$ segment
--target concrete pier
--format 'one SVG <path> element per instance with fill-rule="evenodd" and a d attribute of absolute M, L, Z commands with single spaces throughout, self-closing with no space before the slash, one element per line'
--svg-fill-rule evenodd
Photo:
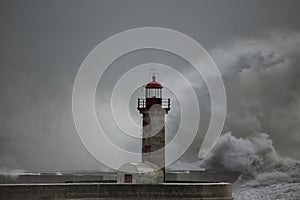
<path fill-rule="evenodd" d="M 104 183 L 62 183 L 60 184 L 4 184 L 0 185 L 0 199 L 19 200 L 52 199 L 85 199 L 94 200 L 99 199 L 113 200 L 130 199 L 134 200 L 141 199 L 156 199 L 164 200 L 162 199 L 198 200 L 233 200 L 231 184 L 227 183 L 173 183 L 151 184 L 126 184 Z"/>

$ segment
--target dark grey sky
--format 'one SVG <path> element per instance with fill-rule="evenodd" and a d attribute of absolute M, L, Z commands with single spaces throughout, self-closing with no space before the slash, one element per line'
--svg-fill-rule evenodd
<path fill-rule="evenodd" d="M 100 42 L 112 35 L 125 30 L 137 27 L 153 26 L 169 28 L 185 33 L 195 39 L 209 51 L 229 45 L 235 41 L 244 38 L 253 39 L 266 37 L 270 30 L 290 30 L 300 32 L 300 1 L 296 0 L 262 0 L 252 1 L 238 0 L 176 1 L 172 0 L 166 1 L 158 0 L 144 1 L 82 0 L 26 0 L 0 0 L 0 7 L 0 90 L 1 94 L 0 103 L 0 169 L 15 168 L 41 170 L 52 169 L 96 169 L 101 166 L 84 150 L 74 129 L 71 106 L 71 99 L 73 82 L 77 71 L 85 56 Z"/>

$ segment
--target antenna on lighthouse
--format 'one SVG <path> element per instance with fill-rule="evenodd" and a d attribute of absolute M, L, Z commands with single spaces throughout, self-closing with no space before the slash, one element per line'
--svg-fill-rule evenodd
<path fill-rule="evenodd" d="M 150 75 L 152 75 L 152 81 L 155 82 L 156 80 L 156 75 L 158 75 L 158 72 L 156 72 L 156 68 L 151 68 L 150 71 L 151 69 Z"/>

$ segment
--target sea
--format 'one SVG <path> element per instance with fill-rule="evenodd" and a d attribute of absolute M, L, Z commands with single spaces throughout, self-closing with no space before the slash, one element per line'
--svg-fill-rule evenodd
<path fill-rule="evenodd" d="M 203 159 L 198 160 L 194 162 L 180 161 L 171 166 L 169 170 L 181 170 L 185 169 L 196 170 L 202 169 L 230 171 L 238 172 L 241 174 L 233 184 L 233 196 L 235 200 L 300 200 L 300 162 L 291 158 L 280 156 L 275 150 L 273 146 L 272 141 L 267 134 L 258 134 L 248 139 L 236 138 L 229 133 L 222 136 L 210 154 Z M 93 181 L 111 180 L 114 175 L 106 172 L 93 171 L 89 172 L 88 171 L 63 173 L 59 172 L 47 173 L 34 172 L 30 174 L 23 171 L 0 171 L 0 184 L 9 182 L 20 181 L 25 182 L 32 178 L 31 183 L 38 179 L 40 183 L 39 176 L 44 182 L 54 182 L 58 181 L 63 182 L 70 179 L 81 182 L 87 179 Z M 25 178 L 23 181 L 21 177 Z"/>
<path fill-rule="evenodd" d="M 194 170 L 200 167 L 205 169 L 216 170 L 231 171 L 240 172 L 241 174 L 233 184 L 233 195 L 235 200 L 300 200 L 300 163 L 299 161 L 278 154 L 273 145 L 273 143 L 268 134 L 264 133 L 260 133 L 254 134 L 247 138 L 238 138 L 232 135 L 230 131 L 220 137 L 218 142 L 210 153 L 206 157 L 195 162 L 186 162 L 182 161 L 174 164 L 173 169 L 193 168 Z"/>

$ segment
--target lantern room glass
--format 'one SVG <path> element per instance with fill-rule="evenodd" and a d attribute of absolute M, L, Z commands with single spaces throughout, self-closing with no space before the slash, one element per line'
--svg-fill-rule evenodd
<path fill-rule="evenodd" d="M 146 88 L 146 98 L 162 98 L 162 89 L 160 88 Z"/>

